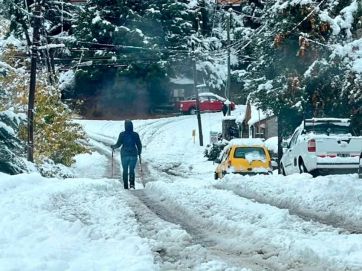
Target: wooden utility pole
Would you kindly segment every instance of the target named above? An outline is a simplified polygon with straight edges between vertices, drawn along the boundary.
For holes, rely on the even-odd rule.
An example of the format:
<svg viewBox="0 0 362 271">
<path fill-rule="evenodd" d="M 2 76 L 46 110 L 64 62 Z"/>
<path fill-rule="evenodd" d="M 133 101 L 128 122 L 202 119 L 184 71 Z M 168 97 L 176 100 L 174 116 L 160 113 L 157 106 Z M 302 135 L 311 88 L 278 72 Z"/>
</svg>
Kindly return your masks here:
<svg viewBox="0 0 362 271">
<path fill-rule="evenodd" d="M 28 150 L 27 154 L 28 161 L 33 162 L 34 144 L 34 106 L 35 100 L 36 80 L 37 58 L 39 42 L 40 41 L 41 11 L 41 6 L 38 0 L 34 2 L 33 23 L 33 39 L 31 47 L 31 62 L 30 81 L 28 103 L 28 135 L 27 150 Z"/>
<path fill-rule="evenodd" d="M 203 138 L 202 127 L 200 111 L 200 107 L 199 92 L 197 86 L 197 74 L 196 59 L 196 55 L 194 47 L 194 43 L 192 43 L 193 59 L 193 73 L 194 85 L 194 89 L 196 96 L 196 110 L 198 125 L 199 134 L 199 138 L 200 146 L 203 146 Z"/>
<path fill-rule="evenodd" d="M 278 160 L 278 174 L 280 174 L 282 173 L 281 164 L 281 159 L 283 154 L 282 139 L 283 134 L 282 129 L 282 110 L 280 110 L 278 115 L 277 116 L 278 135 L 278 154 L 277 152 Z"/>
<path fill-rule="evenodd" d="M 229 14 L 227 26 L 227 76 L 226 93 L 226 97 L 230 102 L 230 86 L 231 82 L 230 75 L 230 45 L 231 47 L 230 40 L 230 36 L 231 18 L 231 13 L 229 10 Z M 231 112 L 230 108 L 230 104 L 228 104 L 227 107 L 228 108 L 227 115 L 230 116 Z"/>
</svg>

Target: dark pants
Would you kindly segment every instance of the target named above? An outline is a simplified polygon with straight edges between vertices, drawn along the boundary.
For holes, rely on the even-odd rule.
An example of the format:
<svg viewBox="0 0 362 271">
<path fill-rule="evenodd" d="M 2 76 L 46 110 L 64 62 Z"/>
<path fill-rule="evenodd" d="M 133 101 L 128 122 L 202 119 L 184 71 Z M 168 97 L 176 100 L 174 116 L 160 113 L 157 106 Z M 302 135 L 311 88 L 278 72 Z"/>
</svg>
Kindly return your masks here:
<svg viewBox="0 0 362 271">
<path fill-rule="evenodd" d="M 130 184 L 130 187 L 134 187 L 135 185 L 135 168 L 137 161 L 137 156 L 121 156 L 121 160 L 123 171 L 123 176 L 124 188 L 127 189 L 128 189 L 128 180 Z"/>
</svg>

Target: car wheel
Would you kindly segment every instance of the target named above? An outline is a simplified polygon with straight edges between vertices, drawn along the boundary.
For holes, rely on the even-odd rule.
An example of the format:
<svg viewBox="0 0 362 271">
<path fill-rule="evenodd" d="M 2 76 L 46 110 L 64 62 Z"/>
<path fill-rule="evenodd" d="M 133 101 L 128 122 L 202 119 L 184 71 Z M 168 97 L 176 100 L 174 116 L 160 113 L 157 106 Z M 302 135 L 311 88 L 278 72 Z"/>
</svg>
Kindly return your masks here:
<svg viewBox="0 0 362 271">
<path fill-rule="evenodd" d="M 190 108 L 189 111 L 190 116 L 191 115 L 195 115 L 196 113 L 196 109 L 194 108 Z"/>
<path fill-rule="evenodd" d="M 218 173 L 216 171 L 214 174 L 214 179 L 217 180 L 218 178 Z"/>
<path fill-rule="evenodd" d="M 302 173 L 308 173 L 308 170 L 306 168 L 302 159 L 300 159 L 299 164 L 299 172 Z"/>
</svg>

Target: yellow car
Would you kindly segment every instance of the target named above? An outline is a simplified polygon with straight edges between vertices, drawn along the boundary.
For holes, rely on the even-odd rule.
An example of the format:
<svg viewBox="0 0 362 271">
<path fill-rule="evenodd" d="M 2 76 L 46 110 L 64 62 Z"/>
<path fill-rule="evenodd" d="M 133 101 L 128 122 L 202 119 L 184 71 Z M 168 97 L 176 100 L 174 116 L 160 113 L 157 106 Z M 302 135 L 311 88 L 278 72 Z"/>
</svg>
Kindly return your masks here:
<svg viewBox="0 0 362 271">
<path fill-rule="evenodd" d="M 222 178 L 228 173 L 249 174 L 272 174 L 272 164 L 271 157 L 268 150 L 264 145 L 262 139 L 232 139 L 229 143 L 224 149 L 217 160 L 216 158 L 215 162 L 219 164 L 215 171 L 215 179 Z"/>
</svg>

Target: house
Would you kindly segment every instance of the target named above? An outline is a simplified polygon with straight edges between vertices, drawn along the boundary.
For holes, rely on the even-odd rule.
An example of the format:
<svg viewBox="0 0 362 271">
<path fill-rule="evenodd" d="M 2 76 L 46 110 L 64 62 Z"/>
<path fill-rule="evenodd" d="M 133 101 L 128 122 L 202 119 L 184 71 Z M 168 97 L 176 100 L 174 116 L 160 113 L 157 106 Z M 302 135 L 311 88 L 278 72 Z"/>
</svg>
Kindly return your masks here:
<svg viewBox="0 0 362 271">
<path fill-rule="evenodd" d="M 238 124 L 240 132 L 240 136 L 243 138 L 262 138 L 267 139 L 278 135 L 278 124 L 277 117 L 270 112 L 265 112 L 257 108 L 255 105 L 248 103 L 245 108 L 242 115 L 238 116 L 236 119 L 236 123 Z"/>
<path fill-rule="evenodd" d="M 176 102 L 184 99 L 193 95 L 194 95 L 194 80 L 186 77 L 176 77 L 174 78 L 170 78 L 170 99 L 174 102 Z"/>
</svg>

